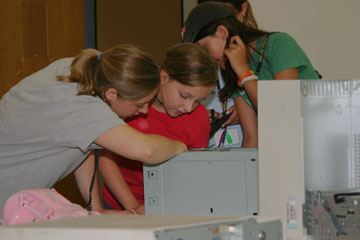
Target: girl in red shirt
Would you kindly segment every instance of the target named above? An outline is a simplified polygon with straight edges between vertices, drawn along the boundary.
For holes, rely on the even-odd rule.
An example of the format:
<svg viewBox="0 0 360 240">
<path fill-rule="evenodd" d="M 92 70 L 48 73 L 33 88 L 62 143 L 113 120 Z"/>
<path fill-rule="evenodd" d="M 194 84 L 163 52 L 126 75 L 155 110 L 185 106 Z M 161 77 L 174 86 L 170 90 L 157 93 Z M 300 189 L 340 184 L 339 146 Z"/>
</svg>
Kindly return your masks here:
<svg viewBox="0 0 360 240">
<path fill-rule="evenodd" d="M 162 135 L 182 142 L 189 148 L 198 148 L 207 147 L 209 138 L 210 126 L 207 110 L 199 103 L 206 98 L 214 88 L 217 78 L 217 74 L 216 65 L 206 49 L 196 44 L 186 43 L 180 43 L 168 50 L 166 58 L 161 65 L 161 86 L 151 105 L 147 114 L 140 114 L 126 121 L 128 125 L 144 133 Z M 125 209 L 129 213 L 133 213 L 144 214 L 144 190 L 143 183 L 142 162 L 136 161 L 108 152 L 103 151 L 100 156 L 99 167 L 105 183 L 102 189 L 105 207 L 116 209 Z"/>
</svg>

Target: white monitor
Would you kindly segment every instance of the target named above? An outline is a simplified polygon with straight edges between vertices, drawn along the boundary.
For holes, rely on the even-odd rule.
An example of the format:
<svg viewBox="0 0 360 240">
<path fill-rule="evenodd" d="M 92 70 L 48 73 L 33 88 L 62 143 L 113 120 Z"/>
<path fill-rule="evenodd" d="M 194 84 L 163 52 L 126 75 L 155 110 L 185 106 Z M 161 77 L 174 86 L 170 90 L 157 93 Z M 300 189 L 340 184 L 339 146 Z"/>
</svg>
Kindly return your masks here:
<svg viewBox="0 0 360 240">
<path fill-rule="evenodd" d="M 273 216 L 282 217 L 286 223 L 285 229 L 287 238 L 299 238 L 304 237 L 303 220 L 303 205 L 305 201 L 305 190 L 329 190 L 348 189 L 359 186 L 359 163 L 360 109 L 360 80 L 279 80 L 267 81 L 259 81 L 258 121 L 259 125 L 259 211 L 261 216 Z"/>
</svg>

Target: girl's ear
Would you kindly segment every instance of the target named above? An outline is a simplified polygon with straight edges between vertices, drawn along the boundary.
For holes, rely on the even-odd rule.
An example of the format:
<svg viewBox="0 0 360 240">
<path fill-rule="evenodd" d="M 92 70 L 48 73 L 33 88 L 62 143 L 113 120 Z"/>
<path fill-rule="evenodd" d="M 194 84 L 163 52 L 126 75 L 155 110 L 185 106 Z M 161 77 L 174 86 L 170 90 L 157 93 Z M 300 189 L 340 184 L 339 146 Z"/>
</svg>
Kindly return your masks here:
<svg viewBox="0 0 360 240">
<path fill-rule="evenodd" d="M 160 75 L 161 85 L 163 85 L 167 82 L 169 81 L 169 76 L 167 72 L 163 69 L 160 71 Z"/>
<path fill-rule="evenodd" d="M 217 28 L 215 35 L 219 37 L 221 39 L 226 41 L 229 35 L 229 33 L 228 29 L 224 26 L 223 25 L 219 25 Z"/>
<path fill-rule="evenodd" d="M 117 99 L 118 96 L 117 91 L 115 88 L 108 88 L 105 92 L 105 97 L 107 102 L 111 104 L 115 103 Z"/>
</svg>

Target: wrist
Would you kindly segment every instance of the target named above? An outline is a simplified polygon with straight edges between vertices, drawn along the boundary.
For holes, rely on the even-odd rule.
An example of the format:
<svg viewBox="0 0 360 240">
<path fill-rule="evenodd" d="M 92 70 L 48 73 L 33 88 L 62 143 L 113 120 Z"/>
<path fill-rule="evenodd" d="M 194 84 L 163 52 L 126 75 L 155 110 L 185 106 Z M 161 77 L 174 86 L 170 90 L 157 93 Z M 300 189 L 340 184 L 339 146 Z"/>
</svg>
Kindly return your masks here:
<svg viewBox="0 0 360 240">
<path fill-rule="evenodd" d="M 144 214 L 145 212 L 144 208 L 144 204 L 143 203 L 137 202 L 137 204 L 130 208 L 127 208 L 127 212 L 128 211 L 132 214 Z"/>
<path fill-rule="evenodd" d="M 187 147 L 183 142 L 179 142 L 180 144 L 180 153 L 186 152 L 187 151 Z"/>
<path fill-rule="evenodd" d="M 129 208 L 131 209 L 127 209 L 131 214 L 136 215 L 137 215 L 137 213 L 135 209 L 133 208 Z"/>
<path fill-rule="evenodd" d="M 258 78 L 255 74 L 244 78 L 241 84 L 242 84 L 242 87 L 245 87 L 245 84 L 250 81 L 256 80 L 257 82 Z"/>
<path fill-rule="evenodd" d="M 234 69 L 234 71 L 239 78 L 245 74 L 250 71 L 252 71 L 248 64 L 245 64 L 238 67 L 239 68 Z"/>
<path fill-rule="evenodd" d="M 240 87 L 244 87 L 245 83 L 252 80 L 258 80 L 258 78 L 254 72 L 255 71 L 250 70 L 246 72 L 241 75 L 238 80 L 237 85 Z"/>
<path fill-rule="evenodd" d="M 102 213 L 105 209 L 102 205 L 92 205 L 92 211 L 94 211 Z"/>
</svg>

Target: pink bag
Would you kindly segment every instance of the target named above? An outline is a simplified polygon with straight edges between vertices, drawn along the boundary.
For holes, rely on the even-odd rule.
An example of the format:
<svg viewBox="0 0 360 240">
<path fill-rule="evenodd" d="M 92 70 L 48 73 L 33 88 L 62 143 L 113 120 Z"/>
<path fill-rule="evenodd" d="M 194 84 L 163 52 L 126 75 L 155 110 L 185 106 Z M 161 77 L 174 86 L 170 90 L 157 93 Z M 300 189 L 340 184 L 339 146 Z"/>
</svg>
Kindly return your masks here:
<svg viewBox="0 0 360 240">
<path fill-rule="evenodd" d="M 29 190 L 24 190 L 16 193 L 8 199 L 4 207 L 3 216 L 4 225 L 8 225 L 32 222 L 38 222 L 48 220 L 57 219 L 78 217 L 92 215 L 100 215 L 100 213 L 92 211 L 93 212 L 88 211 L 79 205 L 72 203 L 54 189 L 33 189 Z"/>
</svg>

